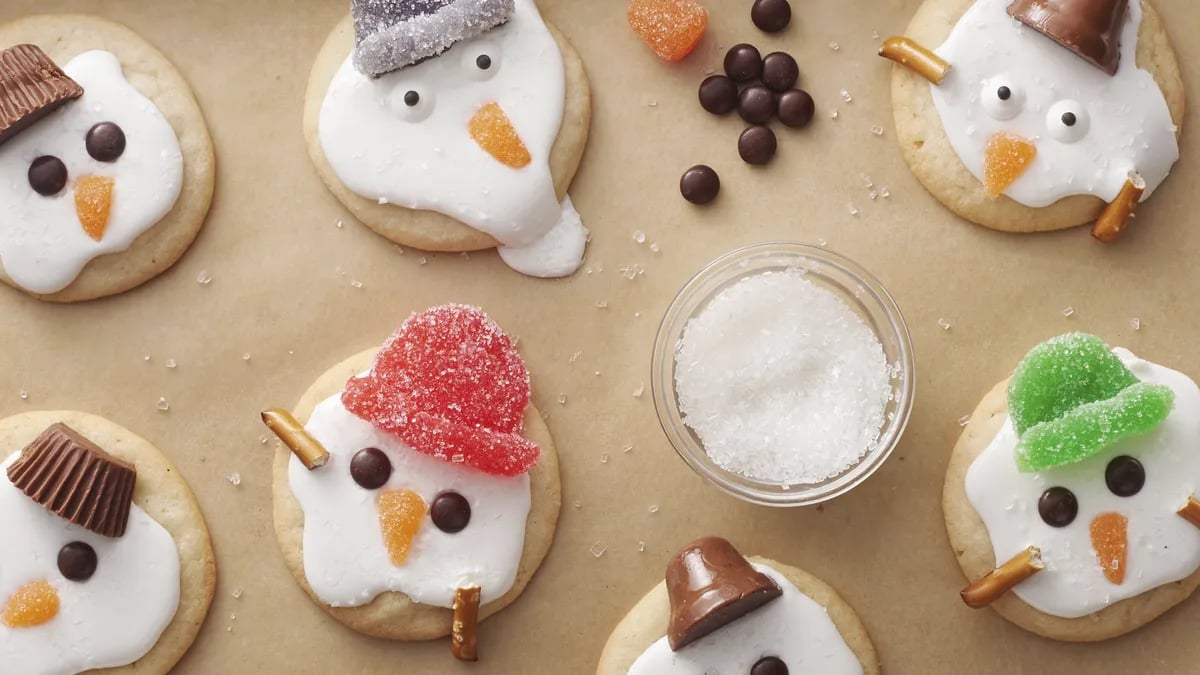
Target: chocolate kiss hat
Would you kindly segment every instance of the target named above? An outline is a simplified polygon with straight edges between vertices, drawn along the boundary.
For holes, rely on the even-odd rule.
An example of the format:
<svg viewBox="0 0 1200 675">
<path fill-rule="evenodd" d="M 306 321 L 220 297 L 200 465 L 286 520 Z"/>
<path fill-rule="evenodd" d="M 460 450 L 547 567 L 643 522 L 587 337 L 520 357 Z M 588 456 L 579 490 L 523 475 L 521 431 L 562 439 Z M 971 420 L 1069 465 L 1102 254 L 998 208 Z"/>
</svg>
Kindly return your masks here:
<svg viewBox="0 0 1200 675">
<path fill-rule="evenodd" d="M 70 522 L 107 537 L 121 537 L 125 531 L 131 506 L 136 478 L 136 467 L 112 456 L 63 423 L 55 423 L 46 429 L 25 448 L 7 470 L 7 476 L 14 486 L 42 506 Z"/>
<path fill-rule="evenodd" d="M 514 12 L 514 0 L 352 0 L 351 5 L 356 41 L 353 61 L 356 68 L 368 76 L 376 77 L 441 54 L 457 42 L 472 38 L 508 21 Z"/>
<path fill-rule="evenodd" d="M 1061 45 L 1110 75 L 1116 74 L 1120 57 L 1119 42 L 1128 0 L 1014 0 L 1007 9 L 1010 15 Z"/>
<path fill-rule="evenodd" d="M 688 544 L 668 563 L 665 579 L 671 610 L 667 634 L 671 651 L 676 651 L 779 597 L 783 592 L 775 582 L 752 566 L 729 541 L 718 537 L 706 537 Z"/>
</svg>

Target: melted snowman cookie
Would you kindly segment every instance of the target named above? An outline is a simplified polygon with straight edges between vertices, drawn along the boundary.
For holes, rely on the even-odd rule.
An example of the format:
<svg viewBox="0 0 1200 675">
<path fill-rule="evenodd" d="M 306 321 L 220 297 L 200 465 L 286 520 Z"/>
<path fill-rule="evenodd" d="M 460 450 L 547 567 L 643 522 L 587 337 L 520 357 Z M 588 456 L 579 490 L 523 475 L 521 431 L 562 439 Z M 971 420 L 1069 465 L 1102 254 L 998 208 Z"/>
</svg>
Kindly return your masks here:
<svg viewBox="0 0 1200 675">
<path fill-rule="evenodd" d="M 1160 19 L 1147 0 L 1079 0 L 1057 3 L 992 0 L 926 0 L 901 38 L 890 39 L 880 53 L 910 66 L 894 68 L 892 94 L 898 137 L 906 160 L 922 184 L 951 210 L 981 225 L 1009 231 L 1055 230 L 1095 221 L 1094 235 L 1105 242 L 1117 238 L 1135 208 L 1163 182 L 1178 157 L 1177 138 L 1184 108 L 1183 81 Z"/>
<path fill-rule="evenodd" d="M 596 675 L 682 675 L 784 673 L 790 675 L 879 673 L 878 661 L 866 631 L 852 609 L 829 586 L 800 570 L 765 559 L 746 560 L 725 539 L 704 538 L 686 546 L 667 566 L 666 580 L 643 598 L 618 625 L 604 648 Z"/>
<path fill-rule="evenodd" d="M 0 144 L 0 174 L 6 195 L 0 208 L 0 279 L 47 301 L 79 301 L 122 292 L 149 280 L 172 265 L 183 254 L 200 229 L 211 200 L 214 161 L 204 120 L 186 84 L 163 55 L 126 28 L 91 16 L 59 15 L 26 18 L 0 26 L 0 45 L 18 45 L 5 52 L 0 78 L 13 85 L 8 95 L 22 98 L 21 110 L 33 110 L 31 116 L 3 120 Z M 74 95 L 55 100 L 39 98 L 29 86 L 45 72 L 55 71 L 61 64 L 63 76 L 78 88 Z M 48 68 L 41 68 L 30 54 L 41 45 Z"/>
<path fill-rule="evenodd" d="M 162 455 L 147 442 L 100 418 L 73 412 L 26 413 L 0 421 L 0 447 L 11 453 L 0 464 L 0 568 L 0 661 L 21 666 L 20 672 L 32 675 L 70 675 L 99 668 L 107 672 L 167 672 L 189 648 L 207 612 L 215 582 L 213 556 L 203 518 L 186 484 Z"/>
<path fill-rule="evenodd" d="M 1200 461 L 1193 450 L 1200 441 L 1200 389 L 1187 375 L 1141 359 L 1124 349 L 1109 350 L 1098 338 L 1073 333 L 1047 342 L 1028 355 L 1012 381 L 997 386 L 981 403 L 956 446 L 946 478 L 944 504 L 947 528 L 964 572 L 973 583 L 963 598 L 975 607 L 989 604 L 1015 624 L 1047 637 L 1078 642 L 1106 639 L 1134 630 L 1186 598 L 1200 583 L 1200 532 L 1185 510 L 1200 484 Z M 1020 576 L 1001 584 L 991 569 L 1000 566 Z"/>
<path fill-rule="evenodd" d="M 520 594 L 549 549 L 560 506 L 557 459 L 549 432 L 528 399 L 528 377 L 508 338 L 477 309 L 449 305 L 412 316 L 381 350 L 364 352 L 333 368 L 312 386 L 295 410 L 295 426 L 288 429 L 282 411 L 268 412 L 269 425 L 287 444 L 275 453 L 274 492 L 276 531 L 287 562 L 302 587 L 330 614 L 353 629 L 373 636 L 405 640 L 432 639 L 448 635 L 464 589 L 478 588 L 480 621 L 508 605 Z M 429 372 L 445 372 L 464 344 L 479 358 L 458 363 L 450 379 L 429 378 Z"/>
<path fill-rule="evenodd" d="M 312 158 L 328 187 L 363 223 L 401 245 L 437 251 L 469 251 L 498 246 L 505 263 L 523 273 L 543 277 L 566 276 L 580 265 L 588 234 L 566 194 L 586 142 L 591 110 L 587 82 L 577 55 L 557 32 L 543 22 L 532 0 L 503 3 L 489 0 L 454 4 L 484 16 L 497 6 L 509 5 L 503 24 L 458 35 L 449 48 L 398 67 L 375 78 L 358 70 L 349 49 L 355 35 L 349 19 L 334 30 L 315 63 L 306 100 L 305 129 Z M 381 33 L 404 35 L 426 24 L 420 17 L 371 14 L 372 0 L 355 3 L 355 15 L 389 27 Z M 377 49 L 383 38 L 373 33 L 359 38 Z"/>
</svg>

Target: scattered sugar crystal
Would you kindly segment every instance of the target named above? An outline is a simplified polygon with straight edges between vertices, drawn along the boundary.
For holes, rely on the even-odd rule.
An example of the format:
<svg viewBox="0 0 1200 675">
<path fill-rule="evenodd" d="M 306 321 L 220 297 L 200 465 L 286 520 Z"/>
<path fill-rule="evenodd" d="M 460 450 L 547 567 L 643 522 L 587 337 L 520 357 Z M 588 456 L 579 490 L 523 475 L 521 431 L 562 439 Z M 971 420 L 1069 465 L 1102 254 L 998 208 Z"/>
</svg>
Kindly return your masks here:
<svg viewBox="0 0 1200 675">
<path fill-rule="evenodd" d="M 264 434 L 259 436 L 259 441 L 261 445 L 267 445 L 269 441 L 269 437 Z"/>
<path fill-rule="evenodd" d="M 18 394 L 20 399 L 23 400 L 28 400 L 29 396 L 28 392 L 26 390 L 22 389 L 21 389 Z"/>
<path fill-rule="evenodd" d="M 149 354 L 144 354 L 143 359 L 146 363 L 151 361 L 151 355 Z"/>
<path fill-rule="evenodd" d="M 1140 331 L 1141 325 L 1141 321 L 1139 317 L 1135 317 L 1130 320 L 1130 324 L 1133 330 Z"/>
<path fill-rule="evenodd" d="M 958 423 L 960 427 L 964 427 L 969 423 L 971 419 L 971 415 L 964 415 L 958 419 Z"/>
<path fill-rule="evenodd" d="M 657 504 L 653 504 L 648 507 L 648 512 L 652 514 L 656 514 L 659 510 L 659 506 Z"/>
<path fill-rule="evenodd" d="M 237 618 L 235 613 L 231 613 L 230 616 L 230 620 L 236 620 L 236 618 Z"/>
<path fill-rule="evenodd" d="M 1062 315 L 1068 318 L 1075 314 L 1075 308 L 1068 306 L 1062 310 Z"/>
<path fill-rule="evenodd" d="M 606 309 L 608 306 L 608 300 L 600 300 L 595 302 L 596 308 L 602 309 Z"/>
<path fill-rule="evenodd" d="M 634 449 L 634 444 L 626 444 L 622 449 L 623 454 L 631 454 Z"/>
<path fill-rule="evenodd" d="M 563 393 L 560 393 L 557 400 L 560 405 L 565 405 L 567 401 L 567 394 Z"/>
<path fill-rule="evenodd" d="M 576 510 L 580 510 L 582 507 L 582 505 L 580 501 L 574 501 L 573 506 Z"/>
<path fill-rule="evenodd" d="M 950 322 L 944 318 L 939 318 L 937 324 L 945 331 L 949 331 L 952 326 Z"/>
<path fill-rule="evenodd" d="M 880 195 L 885 199 L 889 198 L 891 193 L 890 192 L 887 187 L 881 187 L 880 190 Z"/>
<path fill-rule="evenodd" d="M 601 464 L 607 464 L 609 460 L 609 455 L 606 453 L 602 453 L 599 459 Z"/>
<path fill-rule="evenodd" d="M 581 351 L 575 351 L 569 359 L 569 363 L 575 363 L 579 359 L 583 352 Z"/>
<path fill-rule="evenodd" d="M 781 484 L 812 484 L 840 474 L 876 445 L 891 391 L 891 373 L 883 349 L 870 327 L 838 296 L 808 280 L 802 272 L 794 269 L 750 276 L 720 291 L 700 314 L 688 322 L 675 353 L 675 384 L 683 420 L 699 437 L 708 455 L 721 467 L 753 479 Z"/>
<path fill-rule="evenodd" d="M 231 596 L 235 599 L 239 599 L 244 595 L 244 591 L 242 587 L 238 586 L 233 588 L 231 592 Z"/>
<path fill-rule="evenodd" d="M 649 107 L 656 108 L 658 105 L 657 101 L 653 100 L 648 100 L 646 104 Z"/>
<path fill-rule="evenodd" d="M 226 480 L 235 486 L 239 486 L 241 483 L 241 478 L 240 473 L 235 471 L 231 473 L 226 476 Z"/>
<path fill-rule="evenodd" d="M 641 312 L 639 311 L 634 313 L 634 317 L 636 318 L 640 318 L 641 314 Z"/>
<path fill-rule="evenodd" d="M 419 264 L 423 265 L 427 265 L 428 261 L 426 257 L 422 256 L 419 261 Z"/>
<path fill-rule="evenodd" d="M 636 243 L 641 244 L 646 241 L 646 237 L 645 233 L 641 230 L 635 230 L 633 234 L 633 239 Z"/>
<path fill-rule="evenodd" d="M 242 355 L 242 360 L 247 362 L 251 360 L 251 354 L 248 352 L 244 352 Z"/>
<path fill-rule="evenodd" d="M 335 224 L 335 225 L 338 229 L 342 229 L 343 227 L 343 221 L 342 219 L 338 219 Z"/>
<path fill-rule="evenodd" d="M 847 212 L 852 216 L 858 216 L 859 212 L 858 208 L 852 203 L 847 203 Z"/>
<path fill-rule="evenodd" d="M 872 31 L 871 35 L 873 40 L 877 40 L 881 37 L 877 30 L 872 30 Z"/>
<path fill-rule="evenodd" d="M 844 88 L 840 90 L 840 95 L 843 101 L 850 104 L 853 100 L 851 94 Z"/>
<path fill-rule="evenodd" d="M 652 242 L 649 246 L 649 250 L 654 253 L 657 253 L 661 251 L 659 244 L 656 242 Z"/>
<path fill-rule="evenodd" d="M 876 200 L 878 196 L 878 192 L 874 190 L 869 190 L 868 193 L 870 200 L 874 201 Z"/>
<path fill-rule="evenodd" d="M 635 263 L 630 265 L 626 265 L 619 268 L 621 275 L 628 280 L 634 280 L 643 274 L 644 274 L 644 269 L 638 264 Z"/>
<path fill-rule="evenodd" d="M 643 396 L 645 388 L 644 383 L 640 383 L 638 387 L 631 393 L 634 398 L 640 398 Z"/>
<path fill-rule="evenodd" d="M 870 176 L 864 173 L 860 172 L 859 176 L 865 187 L 869 189 L 874 187 L 874 183 Z"/>
<path fill-rule="evenodd" d="M 884 132 L 884 127 L 877 125 L 873 125 L 870 129 L 872 134 L 878 136 L 882 136 Z"/>
<path fill-rule="evenodd" d="M 206 286 L 210 284 L 212 280 L 211 276 L 207 270 L 201 270 L 198 274 L 196 278 L 196 282 L 201 285 Z"/>
<path fill-rule="evenodd" d="M 168 401 L 164 397 L 160 397 L 157 402 L 156 405 L 157 410 L 164 412 L 168 411 L 170 407 Z"/>
<path fill-rule="evenodd" d="M 836 52 L 840 50 L 840 45 L 836 42 L 831 41 L 828 45 L 831 50 Z"/>
<path fill-rule="evenodd" d="M 388 199 L 384 197 L 380 197 L 376 202 L 380 205 L 385 205 L 389 203 Z"/>
<path fill-rule="evenodd" d="M 836 120 L 839 118 L 839 111 L 835 108 L 830 111 L 830 115 L 831 119 Z"/>
<path fill-rule="evenodd" d="M 350 283 L 351 286 L 355 288 L 359 289 L 363 288 L 363 283 L 360 281 L 356 280 L 352 280 Z"/>
<path fill-rule="evenodd" d="M 596 377 L 600 377 L 601 375 L 601 371 L 598 370 L 594 372 L 594 374 Z"/>
<path fill-rule="evenodd" d="M 589 551 L 593 557 L 598 559 L 603 556 L 607 548 L 602 544 L 598 542 L 594 542 L 589 548 Z"/>
<path fill-rule="evenodd" d="M 168 358 L 165 362 L 166 368 L 170 369 L 174 369 L 178 366 L 176 360 L 172 358 Z"/>
<path fill-rule="evenodd" d="M 823 248 L 827 246 L 828 242 L 823 238 L 818 238 L 817 240 L 818 246 L 822 247 Z"/>
<path fill-rule="evenodd" d="M 646 548 L 646 544 L 644 542 L 640 541 L 639 541 L 637 545 L 637 551 L 640 552 L 644 552 Z"/>
</svg>

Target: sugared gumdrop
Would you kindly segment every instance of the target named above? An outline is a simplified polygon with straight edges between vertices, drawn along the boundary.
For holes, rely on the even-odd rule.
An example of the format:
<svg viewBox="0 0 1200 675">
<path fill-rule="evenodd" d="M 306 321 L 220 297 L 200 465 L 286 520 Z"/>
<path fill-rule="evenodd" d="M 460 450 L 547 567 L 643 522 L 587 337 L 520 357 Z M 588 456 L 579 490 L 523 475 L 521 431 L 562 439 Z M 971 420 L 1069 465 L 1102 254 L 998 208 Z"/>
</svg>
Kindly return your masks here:
<svg viewBox="0 0 1200 675">
<path fill-rule="evenodd" d="M 529 375 L 510 338 L 481 310 L 461 305 L 445 305 L 411 316 L 380 350 L 368 375 L 349 380 L 342 394 L 342 403 L 349 411 L 386 432 L 398 436 L 416 450 L 449 462 L 462 463 L 496 475 L 517 475 L 531 468 L 538 458 L 538 447 L 522 437 L 524 412 L 530 401 Z"/>
<path fill-rule="evenodd" d="M 1078 462 L 1125 438 L 1150 432 L 1167 417 L 1174 403 L 1174 394 L 1168 387 L 1140 382 L 1099 337 L 1083 333 L 1071 333 L 1048 340 L 1031 350 L 1016 369 L 1008 387 L 1009 413 L 1019 438 L 1015 459 L 1021 472 L 1034 472 Z"/>
<path fill-rule="evenodd" d="M 60 605 L 58 594 L 46 580 L 39 580 L 22 585 L 6 602 L 0 618 L 3 624 L 11 628 L 25 628 L 37 626 L 48 622 L 57 615 Z"/>
<path fill-rule="evenodd" d="M 993 135 L 989 140 L 985 152 L 984 188 L 991 197 L 998 197 L 1023 174 L 1036 157 L 1037 149 L 1033 143 L 1014 134 L 1001 132 Z"/>
<path fill-rule="evenodd" d="M 417 494 L 409 490 L 393 490 L 383 492 L 378 496 L 377 501 L 381 530 L 391 563 L 396 566 L 402 565 L 406 562 L 413 541 L 420 528 L 427 511 L 427 503 Z"/>
<path fill-rule="evenodd" d="M 704 7 L 693 0 L 630 0 L 627 15 L 630 26 L 659 57 L 668 61 L 679 61 L 692 52 L 702 37 L 707 27 L 708 15 Z"/>
<path fill-rule="evenodd" d="M 74 194 L 77 215 L 83 229 L 93 240 L 100 241 L 105 233 L 110 215 L 114 181 L 111 177 L 97 176 L 85 176 L 77 181 Z"/>
<path fill-rule="evenodd" d="M 478 110 L 469 122 L 469 133 L 476 143 L 498 161 L 511 168 L 520 169 L 531 163 L 532 157 L 508 117 L 500 106 L 493 102 L 485 105 Z"/>
</svg>

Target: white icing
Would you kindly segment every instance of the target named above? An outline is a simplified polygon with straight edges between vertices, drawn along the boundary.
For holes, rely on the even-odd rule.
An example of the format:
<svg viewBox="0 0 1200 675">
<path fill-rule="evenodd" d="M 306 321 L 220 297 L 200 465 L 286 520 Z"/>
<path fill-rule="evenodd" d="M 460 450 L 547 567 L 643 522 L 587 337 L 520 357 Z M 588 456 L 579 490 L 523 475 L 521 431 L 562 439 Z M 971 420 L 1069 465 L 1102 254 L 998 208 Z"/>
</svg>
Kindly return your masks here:
<svg viewBox="0 0 1200 675">
<path fill-rule="evenodd" d="M 934 51 L 953 66 L 940 86 L 931 86 L 932 97 L 948 137 L 960 160 L 976 178 L 984 178 L 985 149 L 992 134 L 1000 132 L 1014 133 L 1037 144 L 1037 155 L 1024 174 L 1003 192 L 1012 199 L 1030 207 L 1044 207 L 1073 194 L 1092 194 L 1108 202 L 1115 199 L 1131 171 L 1138 171 L 1146 182 L 1145 200 L 1166 177 L 1179 155 L 1175 129 L 1164 96 L 1149 72 L 1136 66 L 1136 49 L 1143 8 L 1138 0 L 1130 1 L 1121 36 L 1119 69 L 1113 77 L 1006 14 L 1009 0 L 977 0 L 957 23 L 947 40 Z M 1082 104 L 1073 110 L 1087 126 L 1086 133 L 1067 130 L 1061 122 L 1061 111 L 1050 119 L 1050 111 L 1066 100 Z M 1015 94 L 1005 103 L 994 92 L 1003 83 Z"/>
<path fill-rule="evenodd" d="M 783 659 L 792 675 L 850 675 L 863 673 L 861 665 L 822 606 L 799 590 L 784 576 L 766 565 L 754 564 L 755 568 L 772 578 L 783 591 L 782 596 L 676 652 L 672 652 L 665 636 L 650 646 L 630 667 L 628 675 L 747 675 L 754 664 L 766 655 Z"/>
<path fill-rule="evenodd" d="M 177 612 L 180 590 L 180 564 L 176 544 L 170 533 L 135 504 L 131 509 L 125 534 L 119 538 L 103 537 L 54 515 L 11 484 L 5 470 L 20 454 L 13 453 L 0 467 L 0 607 L 22 585 L 44 579 L 56 590 L 60 601 L 60 612 L 46 624 L 26 628 L 9 628 L 0 622 L 0 670 L 25 675 L 72 675 L 79 672 L 130 664 L 148 653 Z M 95 574 L 83 583 L 67 580 L 59 572 L 56 561 L 60 547 L 78 540 L 93 546 L 99 560 Z"/>
<path fill-rule="evenodd" d="M 577 270 L 583 255 L 577 214 L 567 214 L 556 197 L 548 156 L 562 124 L 565 90 L 565 72 L 561 53 L 532 0 L 517 0 L 512 20 L 475 38 L 458 43 L 442 55 L 373 79 L 357 71 L 348 56 L 333 78 L 321 108 L 318 134 L 324 153 L 336 175 L 350 190 L 370 200 L 443 213 L 493 237 L 508 248 L 502 258 L 520 272 L 537 276 L 561 276 Z M 471 138 L 467 125 L 477 110 L 493 102 L 501 106 L 532 157 L 532 163 L 515 170 L 493 158 Z M 486 53 L 493 61 L 489 70 L 478 69 L 475 58 Z M 404 96 L 411 90 L 421 97 L 417 106 L 406 106 Z M 514 250 L 533 247 L 533 253 L 519 254 Z"/>
<path fill-rule="evenodd" d="M 412 450 L 397 438 L 346 411 L 337 394 L 317 405 L 306 428 L 332 455 L 325 466 L 309 472 L 294 455 L 289 464 L 289 484 L 304 512 L 303 558 L 307 581 L 321 601 L 331 606 L 361 606 L 385 591 L 399 591 L 418 603 L 452 608 L 456 588 L 474 583 L 481 587 L 483 604 L 495 600 L 507 592 L 514 582 L 524 546 L 525 525 L 531 502 L 529 475 L 498 477 L 436 459 Z M 453 535 L 437 529 L 427 515 L 403 566 L 391 564 L 380 527 L 376 498 L 381 490 L 414 490 L 429 504 L 440 492 L 454 490 L 470 500 L 471 517 L 467 528 Z M 361 448 L 377 447 L 386 453 L 394 469 L 388 483 L 376 490 L 365 490 L 352 479 L 349 470 L 350 460 Z"/>
<path fill-rule="evenodd" d="M 183 173 L 182 153 L 175 132 L 158 108 L 125 79 L 116 55 L 99 50 L 82 53 L 63 66 L 63 70 L 84 88 L 83 96 L 66 104 L 0 146 L 0 263 L 9 277 L 22 288 L 35 293 L 54 293 L 68 286 L 90 260 L 101 255 L 123 251 L 171 210 L 180 193 Z M 89 175 L 109 176 L 115 180 L 109 221 L 102 239 L 96 242 L 82 228 L 75 208 L 74 189 L 77 179 Z M 88 154 L 84 140 L 91 126 L 106 121 L 117 123 L 126 135 L 126 149 L 115 162 L 99 162 Z M 45 197 L 32 190 L 27 175 L 32 160 L 44 155 L 57 156 L 67 167 L 68 185 L 56 195 Z"/>
<path fill-rule="evenodd" d="M 1175 391 L 1175 405 L 1166 420 L 1150 434 L 1125 440 L 1080 463 L 1029 475 L 1018 471 L 1015 461 L 1016 436 L 1010 420 L 968 469 L 965 488 L 968 499 L 986 526 L 997 561 L 1006 561 L 1032 544 L 1041 548 L 1046 568 L 1013 589 L 1022 600 L 1044 613 L 1067 618 L 1082 617 L 1114 603 L 1188 576 L 1200 567 L 1200 530 L 1175 513 L 1200 486 L 1200 389 L 1187 375 L 1140 359 L 1120 347 L 1113 351 L 1141 381 L 1165 385 Z M 1125 579 L 1121 585 L 1113 585 L 1104 576 L 1090 541 L 1089 524 L 1098 514 L 1116 512 L 1128 517 L 1128 554 Z M 1106 488 L 1105 470 L 1109 460 L 1122 455 L 1133 456 L 1144 465 L 1146 481 L 1141 491 L 1130 497 L 1117 497 Z M 1075 494 L 1080 508 L 1074 522 L 1063 528 L 1053 528 L 1041 521 L 1036 503 L 1047 487 L 1064 486 Z"/>
</svg>

